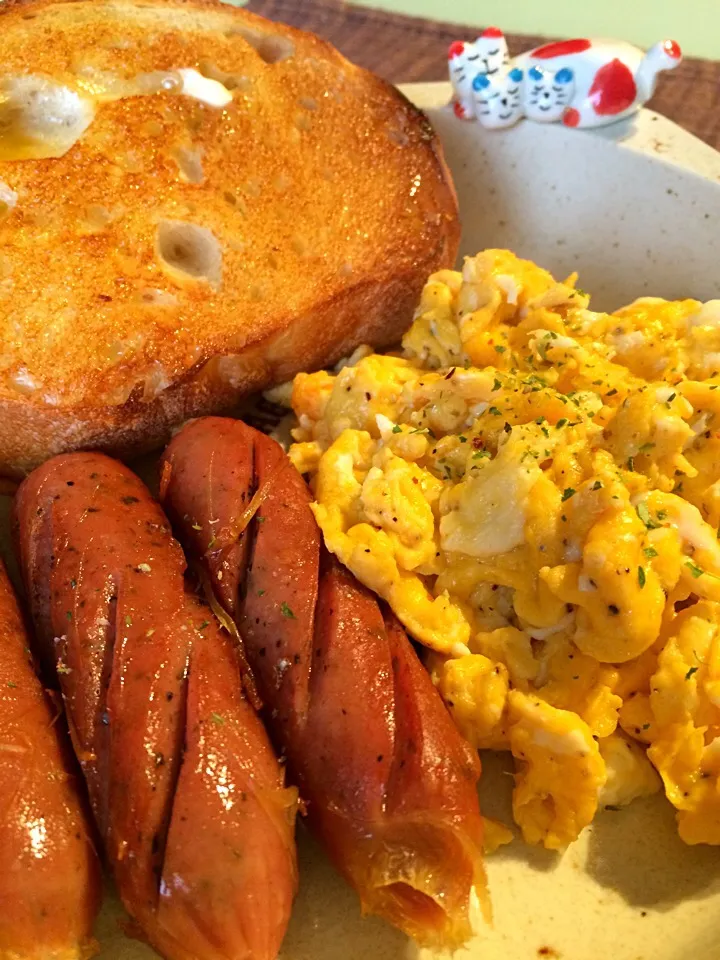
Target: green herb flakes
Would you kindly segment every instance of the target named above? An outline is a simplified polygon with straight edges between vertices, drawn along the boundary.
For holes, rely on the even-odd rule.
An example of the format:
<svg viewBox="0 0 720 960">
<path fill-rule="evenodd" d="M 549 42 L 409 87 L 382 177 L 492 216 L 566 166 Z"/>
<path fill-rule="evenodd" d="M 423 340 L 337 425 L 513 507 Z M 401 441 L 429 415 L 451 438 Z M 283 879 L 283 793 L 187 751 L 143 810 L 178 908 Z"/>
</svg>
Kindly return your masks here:
<svg viewBox="0 0 720 960">
<path fill-rule="evenodd" d="M 636 507 L 636 511 L 639 518 L 645 525 L 649 529 L 656 529 L 660 525 L 652 519 L 645 501 L 641 501 Z"/>
<path fill-rule="evenodd" d="M 282 601 L 280 609 L 283 616 L 289 619 L 297 619 L 291 609 L 286 602 Z"/>
</svg>

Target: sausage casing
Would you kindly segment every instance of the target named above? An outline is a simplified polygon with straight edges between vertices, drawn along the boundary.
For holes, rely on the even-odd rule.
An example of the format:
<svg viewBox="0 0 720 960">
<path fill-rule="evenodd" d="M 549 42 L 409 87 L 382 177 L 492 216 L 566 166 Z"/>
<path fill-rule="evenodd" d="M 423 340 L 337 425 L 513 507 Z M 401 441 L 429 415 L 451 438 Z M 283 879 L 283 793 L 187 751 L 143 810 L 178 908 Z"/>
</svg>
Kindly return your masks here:
<svg viewBox="0 0 720 960">
<path fill-rule="evenodd" d="M 5 569 L 0 560 L 0 959 L 74 960 L 90 956 L 95 952 L 91 932 L 100 899 L 101 884 L 99 866 L 85 809 L 81 779 L 73 761 L 60 709 L 47 696 L 36 674 L 22 617 Z"/>
<path fill-rule="evenodd" d="M 283 787 L 283 774 L 256 713 L 243 696 L 237 653 L 212 614 L 186 587 L 184 557 L 159 506 L 133 472 L 102 454 L 82 453 L 54 458 L 25 479 L 15 499 L 20 559 L 38 629 L 54 658 L 76 752 L 82 766 L 99 830 L 123 902 L 145 936 L 160 953 L 173 960 L 273 960 L 287 925 L 297 881 L 293 832 L 294 794 Z"/>
<path fill-rule="evenodd" d="M 310 507 L 311 492 L 277 443 L 239 421 L 205 417 L 187 425 L 171 442 L 163 458 L 163 497 L 170 516 L 189 552 L 201 561 L 219 600 L 237 621 L 264 704 L 269 729 L 301 792 L 310 822 L 338 866 L 358 891 L 365 911 L 382 915 L 421 941 L 455 946 L 468 937 L 473 896 L 483 897 L 482 828 L 476 789 L 479 767 L 477 756 L 460 736 L 397 619 L 324 550 Z"/>
</svg>

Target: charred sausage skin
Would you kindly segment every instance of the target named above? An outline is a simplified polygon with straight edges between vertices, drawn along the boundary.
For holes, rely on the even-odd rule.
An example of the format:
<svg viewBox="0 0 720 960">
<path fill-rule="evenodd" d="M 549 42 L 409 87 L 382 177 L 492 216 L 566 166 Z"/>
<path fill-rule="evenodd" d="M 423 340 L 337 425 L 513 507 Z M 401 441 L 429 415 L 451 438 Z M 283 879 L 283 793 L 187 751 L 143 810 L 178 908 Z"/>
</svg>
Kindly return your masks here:
<svg viewBox="0 0 720 960">
<path fill-rule="evenodd" d="M 122 901 L 148 940 L 163 956 L 176 960 L 272 960 L 280 948 L 297 883 L 293 826 L 295 802 L 259 719 L 243 695 L 239 664 L 232 644 L 210 611 L 186 587 L 184 556 L 159 505 L 131 470 L 101 454 L 81 453 L 54 458 L 27 477 L 16 496 L 16 524 L 21 564 L 37 628 L 55 665 L 76 751 L 85 775 L 95 818 Z"/>
<path fill-rule="evenodd" d="M 311 492 L 276 442 L 237 420 L 204 417 L 187 425 L 172 441 L 162 459 L 164 503 L 184 545 L 203 566 L 217 597 L 239 626 L 264 706 L 268 725 L 277 748 L 286 755 L 291 775 L 300 788 L 310 823 L 338 866 L 359 893 L 364 911 L 380 914 L 422 942 L 455 947 L 470 935 L 473 898 L 483 898 L 482 831 L 476 788 L 480 770 L 477 756 L 460 736 L 397 619 L 325 551 L 310 506 Z"/>
</svg>

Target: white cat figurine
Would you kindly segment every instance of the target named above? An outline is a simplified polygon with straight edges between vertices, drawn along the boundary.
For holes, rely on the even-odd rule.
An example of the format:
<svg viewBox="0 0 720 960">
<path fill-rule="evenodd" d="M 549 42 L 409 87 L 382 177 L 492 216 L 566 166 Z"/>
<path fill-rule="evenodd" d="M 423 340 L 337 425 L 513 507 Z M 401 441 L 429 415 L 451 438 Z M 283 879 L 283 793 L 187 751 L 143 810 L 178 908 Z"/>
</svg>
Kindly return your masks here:
<svg viewBox="0 0 720 960">
<path fill-rule="evenodd" d="M 509 127 L 523 116 L 538 122 L 561 122 L 570 127 L 595 127 L 615 122 L 637 111 L 653 95 L 659 72 L 676 68 L 683 58 L 679 45 L 673 40 L 660 41 L 646 52 L 624 41 L 580 38 L 549 43 L 522 54 L 510 63 L 505 38 L 498 28 L 490 27 L 473 42 L 455 42 L 449 49 L 449 72 L 453 90 L 453 106 L 457 116 L 466 119 L 477 118 L 482 125 L 491 128 Z M 516 68 L 521 71 L 522 92 L 518 103 Z"/>
<path fill-rule="evenodd" d="M 555 122 L 562 119 L 571 102 L 575 90 L 574 73 L 568 66 L 556 71 L 532 65 L 527 72 L 524 86 L 523 107 L 524 116 L 532 120 L 543 122 Z"/>
<path fill-rule="evenodd" d="M 596 127 L 617 121 L 635 112 L 651 97 L 654 92 L 659 72 L 676 68 L 682 60 L 681 48 L 675 41 L 667 40 L 657 43 L 646 53 L 639 48 L 623 41 L 599 39 L 575 39 L 546 44 L 517 57 L 514 62 L 526 72 L 525 112 L 530 119 L 546 122 L 559 120 L 570 127 Z"/>
<path fill-rule="evenodd" d="M 508 47 L 502 31 L 494 27 L 489 27 L 473 42 L 456 41 L 450 46 L 448 54 L 449 68 L 449 76 L 453 89 L 453 104 L 456 115 L 463 119 L 472 119 L 475 115 L 473 91 L 473 81 L 477 75 L 493 76 L 506 66 L 509 61 Z"/>
<path fill-rule="evenodd" d="M 476 116 L 481 125 L 490 129 L 500 129 L 512 126 L 523 117 L 523 71 L 515 66 L 512 70 L 506 68 L 494 75 L 478 74 L 473 81 L 473 88 Z"/>
</svg>

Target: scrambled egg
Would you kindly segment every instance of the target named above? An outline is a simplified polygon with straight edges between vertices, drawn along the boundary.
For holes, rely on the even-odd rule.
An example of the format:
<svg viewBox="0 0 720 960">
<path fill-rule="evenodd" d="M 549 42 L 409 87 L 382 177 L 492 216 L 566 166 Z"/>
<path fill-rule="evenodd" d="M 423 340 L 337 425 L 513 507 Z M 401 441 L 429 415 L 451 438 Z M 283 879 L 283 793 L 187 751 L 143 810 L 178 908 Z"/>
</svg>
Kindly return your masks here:
<svg viewBox="0 0 720 960">
<path fill-rule="evenodd" d="M 445 270 L 430 277 L 400 353 L 378 356 L 364 347 L 334 373 L 299 374 L 292 385 L 292 405 L 298 420 L 290 455 L 298 468 L 311 476 L 316 517 L 329 550 L 391 605 L 412 636 L 429 648 L 428 667 L 460 730 L 475 747 L 510 750 L 516 762 L 513 814 L 526 841 L 560 849 L 575 839 L 600 806 L 619 806 L 662 787 L 677 811 L 680 834 L 688 843 L 720 843 L 720 392 L 720 302 L 640 300 L 612 314 L 593 312 L 574 275 L 559 284 L 548 272 L 505 251 L 491 249 L 466 260 L 462 273 Z"/>
</svg>

